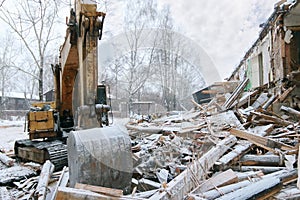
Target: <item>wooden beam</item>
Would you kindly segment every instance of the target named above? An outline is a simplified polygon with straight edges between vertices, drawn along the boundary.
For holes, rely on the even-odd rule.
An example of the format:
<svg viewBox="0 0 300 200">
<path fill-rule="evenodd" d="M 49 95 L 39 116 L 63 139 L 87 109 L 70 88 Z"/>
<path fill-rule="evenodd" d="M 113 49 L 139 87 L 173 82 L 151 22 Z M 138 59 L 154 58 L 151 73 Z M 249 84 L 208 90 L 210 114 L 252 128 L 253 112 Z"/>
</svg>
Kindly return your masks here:
<svg viewBox="0 0 300 200">
<path fill-rule="evenodd" d="M 228 170 L 210 178 L 211 179 L 206 180 L 193 190 L 191 193 L 202 193 L 212 189 L 216 187 L 222 186 L 228 184 L 230 184 L 238 182 L 238 178 L 236 174 L 234 173 L 232 169 L 230 169 Z"/>
<path fill-rule="evenodd" d="M 97 193 L 86 190 L 79 189 L 66 187 L 60 187 L 59 186 L 57 195 L 56 200 L 87 200 L 85 199 L 92 200 L 116 200 L 121 198 L 115 197 L 102 195 Z"/>
<path fill-rule="evenodd" d="M 240 130 L 232 128 L 229 131 L 231 134 L 237 136 L 237 137 L 245 139 L 256 145 L 274 153 L 277 153 L 277 150 L 275 149 L 279 149 L 283 151 L 290 151 L 295 149 L 295 147 L 289 145 L 283 144 L 285 143 L 278 142 L 269 138 L 267 138 Z"/>
<path fill-rule="evenodd" d="M 62 171 L 61 172 L 61 176 L 60 174 L 59 180 L 58 180 L 53 193 L 52 196 L 51 200 L 55 200 L 57 193 L 58 187 L 63 187 L 61 186 L 65 187 L 67 185 L 69 178 L 69 174 L 68 169 L 65 165 Z"/>
<path fill-rule="evenodd" d="M 282 166 L 284 165 L 284 161 L 282 157 L 283 156 L 275 155 L 252 155 L 248 154 L 243 156 L 242 156 L 239 161 L 240 164 L 242 165 L 266 166 Z"/>
<path fill-rule="evenodd" d="M 292 108 L 284 106 L 281 106 L 280 110 L 282 110 L 294 115 L 296 115 L 299 119 L 300 115 L 300 112 Z"/>
<path fill-rule="evenodd" d="M 200 158 L 194 162 L 189 165 L 186 170 L 185 170 L 171 181 L 167 184 L 167 188 L 162 191 L 157 192 L 148 199 L 153 200 L 167 199 L 178 200 L 182 200 L 186 194 L 198 185 L 201 179 L 221 156 L 233 145 L 237 142 L 237 138 L 231 135 L 219 142 L 216 146 L 211 149 Z"/>
<path fill-rule="evenodd" d="M 36 186 L 36 191 L 34 192 L 34 196 L 38 198 L 38 200 L 44 200 L 46 198 L 47 192 L 48 183 L 52 174 L 54 170 L 54 166 L 48 159 L 44 164 L 40 175 L 37 187 Z"/>
<path fill-rule="evenodd" d="M 242 81 L 238 87 L 236 88 L 232 94 L 226 101 L 223 105 L 223 106 L 225 109 L 229 109 L 237 98 L 238 98 L 243 91 L 244 88 L 246 87 L 249 80 L 247 77 L 246 79 Z"/>
<path fill-rule="evenodd" d="M 76 183 L 75 186 L 76 189 L 82 189 L 87 190 L 101 194 L 117 197 L 121 197 L 123 194 L 123 190 L 110 188 L 99 186 L 90 185 L 78 183 Z"/>
<path fill-rule="evenodd" d="M 286 126 L 292 124 L 292 122 L 287 121 L 274 116 L 267 115 L 262 113 L 256 112 L 251 112 L 251 114 L 258 116 L 266 120 L 268 120 L 276 124 L 283 125 L 281 126 Z"/>
<path fill-rule="evenodd" d="M 279 178 L 271 177 L 269 178 L 265 178 L 261 180 L 251 184 L 243 188 L 227 194 L 217 199 L 219 200 L 238 199 L 265 199 L 277 193 L 282 188 L 282 184 Z"/>
</svg>

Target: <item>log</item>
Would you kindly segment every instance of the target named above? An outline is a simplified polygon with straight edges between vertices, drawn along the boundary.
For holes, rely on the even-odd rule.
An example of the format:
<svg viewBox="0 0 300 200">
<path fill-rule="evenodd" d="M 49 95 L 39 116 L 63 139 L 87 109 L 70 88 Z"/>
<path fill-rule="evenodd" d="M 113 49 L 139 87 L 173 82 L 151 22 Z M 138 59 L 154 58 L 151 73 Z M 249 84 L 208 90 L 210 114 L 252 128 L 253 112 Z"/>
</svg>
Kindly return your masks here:
<svg viewBox="0 0 300 200">
<path fill-rule="evenodd" d="M 238 179 L 237 175 L 233 172 L 234 171 L 230 169 L 217 175 L 205 181 L 200 185 L 194 189 L 191 193 L 202 193 L 212 189 L 223 185 L 230 184 L 234 183 L 238 181 Z"/>
<path fill-rule="evenodd" d="M 42 169 L 41 172 L 38 183 L 37 187 L 34 193 L 34 196 L 39 200 L 44 200 L 46 197 L 47 193 L 47 189 L 48 183 L 52 174 L 54 169 L 54 166 L 48 159 L 44 164 Z"/>
<path fill-rule="evenodd" d="M 291 114 L 296 115 L 299 119 L 300 115 L 300 112 L 292 108 L 284 106 L 281 106 L 280 110 L 282 110 Z"/>
<path fill-rule="evenodd" d="M 2 153 L 0 153 L 0 161 L 4 164 L 9 167 L 13 166 L 15 162 L 14 159 L 13 159 Z"/>
<path fill-rule="evenodd" d="M 87 200 L 85 199 L 92 200 L 106 200 L 104 199 L 110 200 L 114 200 L 121 199 L 123 198 L 107 196 L 93 192 L 86 190 L 79 189 L 73 188 L 64 187 L 60 187 L 59 186 L 57 195 L 56 200 Z"/>
<path fill-rule="evenodd" d="M 284 164 L 284 159 L 281 157 L 283 156 L 273 155 L 245 155 L 240 158 L 239 162 L 241 165 L 264 166 L 283 166 Z"/>
<path fill-rule="evenodd" d="M 98 186 L 84 184 L 78 183 L 76 183 L 75 186 L 76 189 L 82 189 L 87 190 L 101 194 L 108 195 L 108 196 L 121 197 L 123 194 L 123 190 L 110 188 Z"/>
<path fill-rule="evenodd" d="M 163 199 L 167 199 L 180 200 L 184 198 L 184 196 L 199 184 L 200 179 L 204 176 L 213 165 L 230 147 L 236 143 L 237 139 L 233 136 L 228 136 L 228 137 L 219 142 L 216 146 L 212 148 L 207 152 L 200 158 L 194 162 L 190 164 L 186 170 L 185 170 L 171 181 L 168 183 L 167 187 L 164 191 L 160 192 L 156 192 L 150 199 L 155 200 Z"/>
<path fill-rule="evenodd" d="M 281 190 L 282 184 L 279 178 L 271 177 L 269 178 L 265 178 L 261 180 L 251 184 L 243 188 L 237 190 L 233 192 L 227 194 L 219 198 L 216 199 L 220 200 L 237 199 L 265 199 L 272 196 L 273 195 L 279 191 Z"/>
<path fill-rule="evenodd" d="M 277 150 L 275 149 L 279 149 L 283 151 L 290 151 L 295 149 L 295 147 L 289 145 L 283 144 L 285 143 L 278 142 L 269 138 L 267 138 L 260 136 L 244 131 L 232 128 L 229 131 L 231 134 L 236 136 L 247 140 L 254 144 L 263 148 L 274 153 L 277 153 Z"/>
</svg>

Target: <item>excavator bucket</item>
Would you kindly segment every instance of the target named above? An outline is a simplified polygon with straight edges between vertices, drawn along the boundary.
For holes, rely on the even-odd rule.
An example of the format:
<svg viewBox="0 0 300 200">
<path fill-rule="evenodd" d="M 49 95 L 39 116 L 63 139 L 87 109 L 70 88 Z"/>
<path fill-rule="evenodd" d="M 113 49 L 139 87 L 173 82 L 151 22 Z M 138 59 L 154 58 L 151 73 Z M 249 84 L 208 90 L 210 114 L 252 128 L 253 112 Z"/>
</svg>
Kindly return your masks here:
<svg viewBox="0 0 300 200">
<path fill-rule="evenodd" d="M 73 131 L 70 133 L 67 144 L 68 148 L 68 155 L 70 175 L 70 186 L 73 187 L 77 182 L 79 183 L 102 186 L 111 188 L 122 189 L 125 195 L 129 192 L 131 183 L 133 166 L 132 161 L 131 146 L 131 142 L 127 132 L 114 125 L 113 127 L 97 128 L 83 130 Z"/>
</svg>

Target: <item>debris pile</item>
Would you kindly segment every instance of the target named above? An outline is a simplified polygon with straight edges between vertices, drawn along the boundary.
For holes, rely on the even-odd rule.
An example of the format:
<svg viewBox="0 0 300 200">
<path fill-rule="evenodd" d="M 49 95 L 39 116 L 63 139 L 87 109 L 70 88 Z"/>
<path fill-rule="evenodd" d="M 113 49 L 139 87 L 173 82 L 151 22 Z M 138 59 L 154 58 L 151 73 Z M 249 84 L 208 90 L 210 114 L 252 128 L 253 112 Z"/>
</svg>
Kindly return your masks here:
<svg viewBox="0 0 300 200">
<path fill-rule="evenodd" d="M 195 106 L 194 110 L 173 116 L 164 117 L 147 122 L 133 121 L 127 125 L 134 144 L 133 148 L 135 164 L 136 164 L 133 184 L 134 192 L 131 196 L 153 199 L 233 199 L 266 198 L 283 199 L 299 197 L 300 192 L 297 188 L 297 178 L 298 140 L 300 128 L 299 117 L 298 97 L 292 93 L 295 87 L 283 83 L 280 95 L 274 95 L 275 88 L 264 86 L 249 92 L 243 92 L 248 80 L 246 79 L 240 83 L 232 82 L 216 83 L 212 86 L 198 92 L 201 98 L 193 100 Z M 208 101 L 203 101 L 203 94 L 210 94 Z"/>
<path fill-rule="evenodd" d="M 133 163 L 134 168 L 130 195 L 124 195 L 122 190 L 78 183 L 73 188 L 67 187 L 69 178 L 68 170 L 66 166 L 62 171 L 53 173 L 53 165 L 48 161 L 42 166 L 36 166 L 32 164 L 20 164 L 4 154 L 0 154 L 0 178 L 1 182 L 0 195 L 3 199 L 28 199 L 32 198 L 73 199 L 93 198 L 98 199 L 182 199 L 236 199 L 265 198 L 281 199 L 298 198 L 300 195 L 297 166 L 299 166 L 298 151 L 298 140 L 300 128 L 297 97 L 291 94 L 295 87 L 291 86 L 283 88 L 281 95 L 273 95 L 274 89 L 261 87 L 249 92 L 243 92 L 248 80 L 238 83 L 234 82 L 216 83 L 213 87 L 207 88 L 202 92 L 212 94 L 208 102 L 199 102 L 196 97 L 193 101 L 195 108 L 187 112 L 174 112 L 160 118 L 140 117 L 136 120 L 132 120 L 126 125 L 132 140 Z"/>
</svg>

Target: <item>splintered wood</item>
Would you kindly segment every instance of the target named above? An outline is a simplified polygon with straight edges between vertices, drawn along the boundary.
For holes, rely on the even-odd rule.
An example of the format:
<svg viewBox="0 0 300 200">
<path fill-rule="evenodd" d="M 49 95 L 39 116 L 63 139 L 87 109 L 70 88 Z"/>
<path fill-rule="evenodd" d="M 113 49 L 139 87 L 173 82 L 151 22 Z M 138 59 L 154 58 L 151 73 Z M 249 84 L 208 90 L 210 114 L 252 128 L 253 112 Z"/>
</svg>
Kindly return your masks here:
<svg viewBox="0 0 300 200">
<path fill-rule="evenodd" d="M 217 94 L 226 92 L 226 90 L 214 89 L 215 86 L 202 91 L 203 94 L 212 94 L 213 98 L 207 103 L 192 101 L 196 108 L 186 113 L 157 119 L 150 122 L 139 123 L 133 120 L 129 125 L 132 141 L 137 144 L 133 149 L 136 164 L 133 184 L 135 188 L 132 197 L 144 197 L 155 200 L 160 199 L 264 199 L 282 197 L 284 192 L 289 192 L 286 186 L 293 186 L 290 193 L 296 196 L 295 190 L 297 179 L 297 170 L 293 169 L 297 165 L 298 151 L 298 142 L 300 127 L 299 120 L 296 118 L 300 112 L 292 108 L 288 107 L 286 103 L 294 87 L 291 87 L 284 91 L 282 95 L 273 95 L 259 88 L 255 91 L 243 94 L 243 90 L 249 80 L 245 80 L 231 90 L 227 100 L 222 102 Z M 156 175 L 160 169 L 168 170 L 169 176 L 163 184 Z M 145 177 L 151 180 L 152 187 L 141 189 L 142 181 Z M 275 113 L 271 109 L 279 103 L 285 103 L 285 106 L 281 106 L 282 113 Z M 193 149 L 191 154 L 185 153 L 184 149 Z M 181 162 L 190 158 L 190 162 Z M 169 147 L 168 154 L 164 153 Z M 215 102 L 219 102 L 217 108 Z M 181 165 L 175 164 L 180 162 Z"/>
<path fill-rule="evenodd" d="M 283 91 L 282 95 L 272 95 L 261 89 L 250 92 L 242 92 L 248 80 L 245 80 L 239 84 L 224 84 L 218 83 L 213 87 L 207 89 L 205 93 L 215 94 L 210 102 L 204 103 L 193 101 L 195 108 L 189 111 L 179 112 L 154 119 L 143 120 L 133 119 L 126 125 L 132 141 L 132 159 L 134 167 L 130 193 L 121 190 L 83 183 L 77 183 L 73 189 L 68 187 L 69 172 L 66 167 L 60 172 L 52 173 L 52 165 L 47 161 L 43 166 L 42 172 L 37 177 L 35 171 L 25 166 L 21 166 L 8 156 L 0 154 L 0 183 L 4 186 L 15 185 L 14 190 L 7 187 L 0 187 L 0 194 L 2 199 L 33 199 L 31 198 L 58 200 L 73 199 L 77 200 L 90 199 L 150 199 L 154 200 L 165 199 L 177 200 L 186 199 L 283 199 L 300 197 L 298 171 L 296 167 L 300 164 L 298 159 L 300 130 L 299 117 L 299 110 L 286 102 L 290 100 L 291 87 Z M 225 93 L 229 91 L 227 100 L 219 97 L 218 92 Z M 47 190 L 52 181 L 56 182 L 52 190 Z M 279 108 L 280 112 L 274 112 L 273 107 Z M 230 86 L 222 90 L 221 85 Z M 14 173 L 17 169 L 18 173 Z"/>
</svg>

